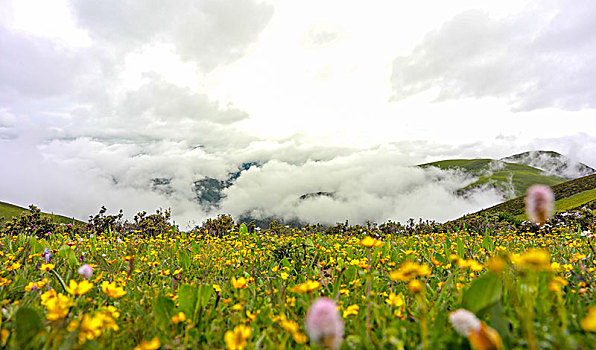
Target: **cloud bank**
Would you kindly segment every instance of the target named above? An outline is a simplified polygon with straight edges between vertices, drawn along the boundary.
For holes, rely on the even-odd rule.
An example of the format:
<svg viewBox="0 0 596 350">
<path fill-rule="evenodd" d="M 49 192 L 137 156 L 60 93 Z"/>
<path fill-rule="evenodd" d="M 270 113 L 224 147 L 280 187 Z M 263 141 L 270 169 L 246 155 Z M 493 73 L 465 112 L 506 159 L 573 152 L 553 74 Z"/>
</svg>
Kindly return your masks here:
<svg viewBox="0 0 596 350">
<path fill-rule="evenodd" d="M 596 3 L 589 1 L 580 1 L 573 4 L 555 1 L 532 3 L 524 12 L 502 19 L 495 19 L 482 10 L 470 10 L 462 13 L 446 23 L 438 30 L 432 32 L 408 55 L 394 59 L 391 81 L 395 99 L 399 100 L 432 88 L 439 89 L 437 100 L 491 97 L 507 98 L 513 110 L 531 110 L 548 107 L 572 110 L 596 107 L 596 89 L 592 83 L 596 78 L 596 67 L 592 64 L 596 58 L 596 25 L 593 19 L 596 14 Z"/>
</svg>

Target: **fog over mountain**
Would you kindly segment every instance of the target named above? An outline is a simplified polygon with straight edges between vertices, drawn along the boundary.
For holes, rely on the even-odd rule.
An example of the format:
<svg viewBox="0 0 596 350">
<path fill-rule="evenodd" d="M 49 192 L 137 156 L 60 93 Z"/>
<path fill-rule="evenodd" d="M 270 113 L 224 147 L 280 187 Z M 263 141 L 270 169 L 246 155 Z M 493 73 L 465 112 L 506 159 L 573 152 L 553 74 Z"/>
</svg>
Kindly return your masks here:
<svg viewBox="0 0 596 350">
<path fill-rule="evenodd" d="M 529 165 L 543 170 L 546 174 L 560 176 L 569 180 L 589 175 L 596 173 L 595 169 L 584 164 L 577 160 L 572 159 L 556 152 L 540 151 L 529 151 L 500 159 L 507 162 L 514 162 Z"/>
</svg>

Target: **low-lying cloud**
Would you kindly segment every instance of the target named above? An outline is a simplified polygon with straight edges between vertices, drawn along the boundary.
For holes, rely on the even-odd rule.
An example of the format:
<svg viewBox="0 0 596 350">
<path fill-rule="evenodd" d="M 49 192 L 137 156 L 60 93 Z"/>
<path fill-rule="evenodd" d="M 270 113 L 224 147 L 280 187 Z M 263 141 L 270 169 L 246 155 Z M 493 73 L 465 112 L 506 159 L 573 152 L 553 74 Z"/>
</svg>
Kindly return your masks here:
<svg viewBox="0 0 596 350">
<path fill-rule="evenodd" d="M 424 169 L 410 166 L 398 150 L 376 149 L 364 151 L 344 150 L 343 155 L 324 157 L 323 146 L 291 151 L 287 145 L 278 147 L 286 150 L 276 157 L 274 152 L 256 146 L 239 154 L 209 153 L 201 148 L 193 148 L 185 141 L 161 141 L 144 145 L 125 143 L 107 143 L 85 138 L 70 140 L 55 140 L 41 145 L 24 138 L 15 141 L 0 143 L 0 153 L 7 155 L 3 160 L 8 165 L 0 174 L 0 192 L 3 200 L 22 205 L 35 204 L 48 211 L 53 211 L 83 219 L 96 213 L 103 204 L 112 212 L 123 209 L 128 219 L 140 210 L 153 211 L 160 208 L 172 208 L 173 218 L 183 227 L 192 227 L 220 213 L 232 214 L 235 219 L 245 216 L 261 219 L 274 217 L 285 220 L 298 219 L 305 222 L 331 224 L 348 220 L 353 223 L 363 223 L 367 221 L 385 222 L 389 219 L 403 222 L 410 218 L 421 218 L 443 221 L 492 205 L 502 198 L 494 191 L 479 191 L 465 198 L 456 196 L 453 192 L 472 181 L 470 177 L 460 173 L 442 171 L 435 168 Z M 200 205 L 193 188 L 193 182 L 207 177 L 226 180 L 246 159 L 263 165 L 244 170 L 234 183 L 223 191 L 224 198 L 216 209 L 208 210 Z M 153 186 L 153 179 L 169 179 L 167 192 Z M 312 196 L 301 199 L 302 195 L 326 191 L 332 196 Z"/>
</svg>

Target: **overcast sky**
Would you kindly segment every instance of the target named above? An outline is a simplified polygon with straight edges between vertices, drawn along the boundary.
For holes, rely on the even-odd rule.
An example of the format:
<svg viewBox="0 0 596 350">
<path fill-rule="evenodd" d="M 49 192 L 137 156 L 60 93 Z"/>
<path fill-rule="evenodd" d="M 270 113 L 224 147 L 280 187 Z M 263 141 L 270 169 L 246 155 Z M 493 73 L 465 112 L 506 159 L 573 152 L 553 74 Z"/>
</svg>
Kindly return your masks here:
<svg viewBox="0 0 596 350">
<path fill-rule="evenodd" d="M 483 192 L 466 199 L 452 197 L 452 191 L 470 179 L 455 174 L 436 182 L 437 175 L 410 166 L 430 161 L 453 158 L 498 158 L 530 150 L 554 150 L 596 168 L 596 1 L 373 1 L 207 0 L 137 1 L 133 0 L 69 1 L 0 0 L 0 200 L 25 206 L 32 203 L 44 209 L 85 219 L 105 204 L 113 213 L 122 208 L 129 217 L 139 211 L 170 207 L 179 224 L 197 223 L 219 212 L 240 215 L 295 217 L 320 222 L 406 220 L 410 217 L 446 220 L 498 202 L 496 193 Z M 261 166 L 242 173 L 236 184 L 227 189 L 219 210 L 209 212 L 196 203 L 192 182 L 207 177 L 224 179 L 244 162 L 258 162 Z M 171 178 L 171 192 L 156 191 L 151 185 L 154 178 Z M 321 191 L 332 192 L 337 196 L 297 201 L 302 194 Z"/>
</svg>

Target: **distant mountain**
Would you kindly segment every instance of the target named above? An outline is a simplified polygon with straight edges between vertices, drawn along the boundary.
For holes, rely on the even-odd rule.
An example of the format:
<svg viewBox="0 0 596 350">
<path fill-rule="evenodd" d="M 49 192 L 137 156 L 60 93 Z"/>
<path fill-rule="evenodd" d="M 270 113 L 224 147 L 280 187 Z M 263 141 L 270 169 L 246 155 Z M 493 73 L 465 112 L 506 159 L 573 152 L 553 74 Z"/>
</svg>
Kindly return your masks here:
<svg viewBox="0 0 596 350">
<path fill-rule="evenodd" d="M 596 174 L 596 169 L 590 167 L 582 163 L 553 151 L 529 151 L 500 159 L 505 162 L 524 164 L 542 170 L 547 174 L 561 177 L 570 180 L 582 177 L 589 175 Z"/>
<path fill-rule="evenodd" d="M 543 170 L 527 165 L 493 159 L 453 159 L 423 164 L 418 166 L 425 168 L 433 166 L 445 170 L 459 170 L 476 178 L 474 182 L 467 186 L 460 188 L 456 193 L 464 196 L 476 189 L 485 188 L 493 188 L 501 192 L 504 198 L 508 199 L 522 196 L 531 185 L 539 183 L 551 186 L 565 182 L 565 178 L 558 176 L 546 174 Z"/>
</svg>

